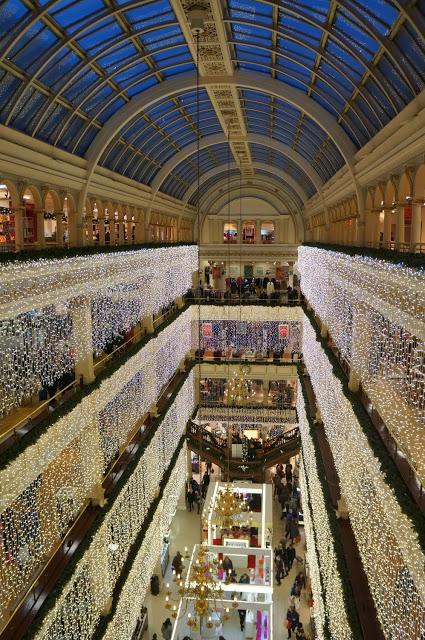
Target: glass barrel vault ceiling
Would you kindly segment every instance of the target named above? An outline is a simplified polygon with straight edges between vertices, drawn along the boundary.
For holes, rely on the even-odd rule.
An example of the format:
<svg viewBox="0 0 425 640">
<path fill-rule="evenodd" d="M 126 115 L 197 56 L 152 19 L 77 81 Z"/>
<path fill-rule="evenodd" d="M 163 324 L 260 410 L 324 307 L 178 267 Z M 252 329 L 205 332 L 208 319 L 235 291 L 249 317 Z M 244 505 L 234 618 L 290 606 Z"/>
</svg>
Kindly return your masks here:
<svg viewBox="0 0 425 640">
<path fill-rule="evenodd" d="M 95 137 L 112 115 L 137 95 L 177 75 L 195 70 L 194 62 L 169 0 L 153 2 L 116 0 L 4 0 L 0 4 L 0 122 L 83 157 Z M 359 149 L 423 89 L 425 74 L 425 0 L 409 2 L 402 0 L 282 0 L 276 1 L 228 0 L 224 4 L 224 18 L 229 50 L 235 68 L 266 74 L 281 83 L 296 87 L 330 114 Z M 197 140 L 195 92 L 184 92 L 172 98 L 164 99 L 136 117 L 114 136 L 101 158 L 101 164 L 149 186 L 162 166 L 178 151 Z M 345 163 L 333 142 L 321 127 L 300 110 L 273 96 L 239 87 L 239 95 L 248 133 L 265 136 L 287 145 L 306 159 L 324 182 Z M 254 161 L 268 162 L 296 179 L 309 196 L 315 191 L 313 186 L 303 171 L 283 155 L 252 144 L 251 153 Z M 161 190 L 179 199 L 196 177 L 194 156 L 179 164 L 163 183 Z M 201 137 L 223 132 L 205 89 L 201 91 Z M 202 151 L 202 173 L 227 163 L 228 155 L 225 144 Z"/>
</svg>

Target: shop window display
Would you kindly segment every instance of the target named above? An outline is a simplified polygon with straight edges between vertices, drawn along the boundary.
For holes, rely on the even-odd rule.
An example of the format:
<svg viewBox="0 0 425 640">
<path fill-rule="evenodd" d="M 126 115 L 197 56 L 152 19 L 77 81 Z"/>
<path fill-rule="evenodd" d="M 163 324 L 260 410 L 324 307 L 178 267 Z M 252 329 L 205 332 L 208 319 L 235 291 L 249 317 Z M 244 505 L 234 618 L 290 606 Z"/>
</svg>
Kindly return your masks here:
<svg viewBox="0 0 425 640">
<path fill-rule="evenodd" d="M 238 234 L 236 224 L 232 223 L 225 223 L 224 226 L 224 242 L 229 243 L 236 243 Z"/>
<path fill-rule="evenodd" d="M 261 225 L 261 242 L 264 244 L 269 244 L 274 243 L 275 239 L 275 230 L 274 223 L 270 222 L 263 222 Z"/>
<path fill-rule="evenodd" d="M 203 321 L 201 328 L 201 348 L 207 351 L 215 352 L 219 351 L 233 357 L 244 357 L 254 359 L 258 357 L 273 356 L 278 353 L 280 357 L 285 354 L 290 357 L 300 352 L 300 324 L 296 322 L 281 323 L 276 321 L 264 322 L 243 322 L 218 320 L 216 321 Z"/>
<path fill-rule="evenodd" d="M 256 234 L 255 223 L 253 222 L 244 222 L 242 230 L 242 242 L 248 244 L 255 243 L 256 239 Z"/>
</svg>

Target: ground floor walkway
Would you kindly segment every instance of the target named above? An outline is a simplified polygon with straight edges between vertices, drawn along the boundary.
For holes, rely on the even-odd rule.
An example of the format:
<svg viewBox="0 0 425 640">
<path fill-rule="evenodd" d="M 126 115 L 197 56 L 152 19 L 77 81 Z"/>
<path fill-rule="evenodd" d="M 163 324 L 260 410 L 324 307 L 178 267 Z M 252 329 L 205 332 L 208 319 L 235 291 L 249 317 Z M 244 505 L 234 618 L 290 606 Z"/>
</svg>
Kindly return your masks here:
<svg viewBox="0 0 425 640">
<path fill-rule="evenodd" d="M 190 512 L 186 509 L 184 496 L 182 496 L 171 527 L 170 536 L 170 559 L 159 595 L 155 596 L 149 594 L 145 604 L 148 610 L 149 627 L 144 638 L 153 639 L 153 633 L 157 635 L 158 640 L 162 640 L 161 631 L 162 624 L 167 617 L 171 618 L 170 611 L 165 608 L 165 583 L 172 583 L 171 561 L 178 550 L 183 554 L 186 546 L 191 553 L 193 545 L 200 542 L 201 532 L 200 516 L 197 512 L 196 508 Z M 288 576 L 282 579 L 280 587 L 274 579 L 273 608 L 273 640 L 283 640 L 287 637 L 286 622 L 286 615 L 290 597 L 290 593 L 296 576 L 299 571 L 304 569 L 304 562 L 300 565 L 296 560 Z M 231 619 L 223 625 L 223 634 L 226 640 L 245 640 L 245 634 L 240 631 L 238 614 L 236 610 L 230 611 Z M 280 540 L 283 536 L 283 527 L 279 502 L 274 498 L 273 503 L 273 547 L 278 546 Z M 303 589 L 300 600 L 300 619 L 310 638 L 309 613 L 306 590 Z M 304 530 L 300 526 L 301 540 L 296 546 L 296 555 L 303 560 L 305 545 Z M 216 471 L 213 475 L 215 481 L 220 479 Z"/>
</svg>

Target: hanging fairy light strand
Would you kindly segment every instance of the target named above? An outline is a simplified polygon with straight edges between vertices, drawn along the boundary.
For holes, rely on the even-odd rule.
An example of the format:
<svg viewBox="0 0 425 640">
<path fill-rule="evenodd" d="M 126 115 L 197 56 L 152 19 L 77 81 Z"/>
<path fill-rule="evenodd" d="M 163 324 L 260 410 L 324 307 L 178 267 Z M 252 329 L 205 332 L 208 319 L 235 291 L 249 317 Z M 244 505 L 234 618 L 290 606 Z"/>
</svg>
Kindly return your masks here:
<svg viewBox="0 0 425 640">
<path fill-rule="evenodd" d="M 373 597 L 379 620 L 386 636 L 395 638 L 418 637 L 424 632 L 425 606 L 425 584 L 424 557 L 411 521 L 403 512 L 394 493 L 386 481 L 379 462 L 374 455 L 349 401 L 344 395 L 341 383 L 333 373 L 332 366 L 316 337 L 315 332 L 308 319 L 305 319 L 303 330 L 303 355 L 320 411 L 325 430 L 333 455 L 341 486 L 341 492 L 347 504 L 350 520 Z M 407 607 L 409 614 L 400 625 L 398 613 L 403 607 Z"/>
</svg>

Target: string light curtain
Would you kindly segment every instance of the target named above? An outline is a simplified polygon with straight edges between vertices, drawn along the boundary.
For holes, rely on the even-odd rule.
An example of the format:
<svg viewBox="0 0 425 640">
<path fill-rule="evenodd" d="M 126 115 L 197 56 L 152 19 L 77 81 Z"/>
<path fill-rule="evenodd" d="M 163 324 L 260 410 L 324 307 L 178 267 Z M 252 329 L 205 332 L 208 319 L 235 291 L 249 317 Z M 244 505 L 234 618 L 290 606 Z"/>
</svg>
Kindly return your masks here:
<svg viewBox="0 0 425 640">
<path fill-rule="evenodd" d="M 42 309 L 32 310 L 12 318 L 0 321 L 0 340 L 2 355 L 0 366 L 0 416 L 4 416 L 41 389 L 54 387 L 60 378 L 73 370 L 75 363 L 75 354 L 72 349 L 72 319 L 68 305 L 50 305 Z"/>
<path fill-rule="evenodd" d="M 325 640 L 325 634 L 324 630 L 325 622 L 325 610 L 321 585 L 321 581 L 318 554 L 314 539 L 314 533 L 312 516 L 307 491 L 306 480 L 304 470 L 304 465 L 301 457 L 301 462 L 299 470 L 299 477 L 302 499 L 304 527 L 305 541 L 306 541 L 305 552 L 306 565 L 308 566 L 314 606 L 311 609 L 311 616 L 314 620 L 314 625 L 315 631 L 319 640 Z"/>
<path fill-rule="evenodd" d="M 66 446 L 76 437 L 86 438 L 86 448 L 90 451 L 91 461 L 84 469 L 84 474 L 101 474 L 107 460 L 112 458 L 116 452 L 118 443 L 122 443 L 137 421 L 157 399 L 157 376 L 168 382 L 174 371 L 170 371 L 169 362 L 155 362 L 153 355 L 156 347 L 155 340 L 161 339 L 161 344 L 170 341 L 178 352 L 177 342 L 185 342 L 184 334 L 190 337 L 191 328 L 190 324 L 191 310 L 187 309 L 177 320 L 165 328 L 157 338 L 150 341 L 97 388 L 81 400 L 79 404 L 67 414 L 55 421 L 43 435 L 32 445 L 28 447 L 6 467 L 0 470 L 0 508 L 6 507 L 45 469 L 48 464 L 57 458 Z M 105 429 L 105 406 L 117 417 L 115 440 L 105 437 L 100 441 L 100 428 Z M 137 403 L 132 404 L 129 411 L 128 404 L 134 401 L 136 379 L 142 371 L 144 381 L 143 394 L 139 396 Z M 128 396 L 121 392 L 125 388 L 130 392 Z M 112 422 L 108 429 L 113 429 Z"/>
<path fill-rule="evenodd" d="M 302 391 L 298 382 L 298 395 L 297 408 L 302 446 L 302 462 L 301 466 L 304 472 L 301 485 L 303 506 L 310 502 L 312 506 L 312 519 L 311 526 L 315 532 L 315 537 L 311 537 L 312 530 L 309 532 L 310 538 L 306 537 L 307 548 L 312 547 L 312 553 L 317 554 L 317 561 L 323 586 L 323 614 L 327 619 L 332 637 L 347 640 L 353 637 L 348 619 L 343 595 L 342 578 L 339 571 L 336 553 L 334 546 L 334 539 L 319 477 L 314 446 L 311 438 Z M 313 589 L 316 594 L 320 591 L 320 582 L 314 585 Z M 319 605 L 319 619 L 321 623 L 323 635 L 323 618 L 321 614 Z"/>
<path fill-rule="evenodd" d="M 425 332 L 423 320 L 425 305 L 425 273 L 385 262 L 359 256 L 351 257 L 340 253 L 308 247 L 299 247 L 299 266 L 302 290 L 315 312 L 326 325 L 335 344 L 354 372 L 400 448 L 408 459 L 421 482 L 425 484 L 425 450 L 423 446 L 423 429 L 425 421 Z M 395 404 L 399 410 L 394 412 Z"/>
<path fill-rule="evenodd" d="M 306 317 L 303 328 L 303 356 L 311 381 L 340 480 L 341 492 L 345 499 L 360 555 L 368 580 L 380 623 L 386 637 L 402 640 L 407 637 L 418 638 L 425 632 L 425 588 L 424 555 L 420 547 L 412 522 L 403 512 L 392 490 L 386 482 L 379 463 L 372 451 L 348 399 L 344 396 L 341 383 L 333 373 L 331 364 L 316 337 L 314 329 Z M 409 611 L 408 615 L 400 617 L 400 611 Z"/>
<path fill-rule="evenodd" d="M 149 581 L 160 555 L 162 541 L 164 536 L 168 533 L 172 518 L 175 512 L 181 492 L 185 484 L 187 460 L 187 447 L 183 446 L 161 502 L 154 515 L 153 520 L 138 552 L 132 567 L 127 577 L 113 617 L 107 628 L 105 635 L 105 640 L 116 640 L 116 638 L 130 638 L 139 617 L 141 608 L 144 604 L 149 587 Z"/>
<path fill-rule="evenodd" d="M 194 380 L 192 372 L 181 389 L 131 476 L 121 490 L 77 567 L 76 571 L 58 598 L 55 607 L 47 616 L 40 631 L 36 636 L 36 640 L 43 640 L 57 638 L 91 638 L 94 628 L 119 576 L 131 546 L 142 526 L 150 505 L 157 493 L 159 482 L 169 466 L 177 444 L 186 427 L 186 423 L 194 408 Z M 170 488 L 175 500 L 174 512 L 177 502 L 177 488 L 182 489 L 184 484 L 186 463 L 186 448 L 183 447 L 164 493 L 161 505 L 161 514 L 163 506 L 172 507 L 172 498 L 166 497 Z M 87 617 L 76 624 L 75 615 L 81 612 L 81 603 L 74 607 L 75 601 L 83 600 Z M 167 524 L 167 519 L 159 517 L 160 526 L 155 531 L 160 541 L 162 539 L 161 528 Z M 174 436 L 173 440 L 169 437 L 172 430 Z M 155 553 L 155 546 L 149 553 Z M 153 558 L 158 559 L 159 553 Z"/>
<path fill-rule="evenodd" d="M 276 321 L 269 322 L 265 321 L 249 322 L 233 320 L 222 320 L 210 321 L 202 321 L 201 334 L 201 348 L 209 351 L 222 350 L 231 347 L 239 351 L 253 351 L 265 354 L 269 351 L 285 352 L 289 354 L 294 352 L 299 353 L 301 349 L 300 323 Z"/>
<path fill-rule="evenodd" d="M 192 272 L 197 269 L 198 249 L 194 246 L 181 246 L 104 254 L 58 260 L 45 260 L 5 264 L 0 267 L 2 282 L 0 286 L 0 339 L 4 356 L 0 365 L 0 416 L 5 415 L 43 388 L 53 387 L 65 375 L 73 372 L 75 362 L 92 352 L 97 355 L 145 317 L 158 312 L 177 297 L 185 294 L 192 284 Z M 82 299 L 87 301 L 90 312 L 85 322 L 88 335 L 83 347 L 80 339 L 73 340 L 73 327 L 79 311 L 75 302 Z"/>
<path fill-rule="evenodd" d="M 102 406 L 110 409 L 112 419 L 117 418 L 116 433 L 111 422 L 106 433 L 105 412 L 95 412 L 105 398 L 103 384 L 67 415 L 60 419 L 33 445 L 29 447 L 0 474 L 3 506 L 0 517 L 7 541 L 0 551 L 0 572 L 3 588 L 0 597 L 0 612 L 4 610 L 28 582 L 33 572 L 50 551 L 78 513 L 95 485 L 101 482 L 105 468 L 128 438 L 128 434 L 156 399 L 156 372 L 150 360 L 143 362 L 143 354 L 134 356 L 143 363 L 142 375 L 153 378 L 150 395 L 145 394 L 146 386 L 138 389 L 140 403 L 134 402 L 134 391 L 139 377 L 139 373 L 111 400 Z M 154 473 L 155 468 L 166 469 L 176 442 L 184 430 L 193 408 L 193 375 L 191 372 L 150 446 L 157 451 L 156 459 L 158 464 L 153 465 L 149 462 L 140 477 L 139 490 L 149 502 L 155 494 L 159 479 Z M 171 326 L 164 330 L 172 341 L 176 340 Z M 115 389 L 108 379 L 105 384 L 108 391 Z M 187 314 L 186 329 L 190 336 L 190 322 Z M 132 518 L 128 518 L 124 525 L 126 531 Z M 120 377 L 121 369 L 111 377 Z M 35 482 L 41 486 L 35 490 Z M 19 560 L 25 555 L 25 563 Z M 131 393 L 126 395 L 129 385 Z M 21 509 L 24 502 L 26 510 Z M 148 487 L 148 478 L 152 479 Z"/>
</svg>

